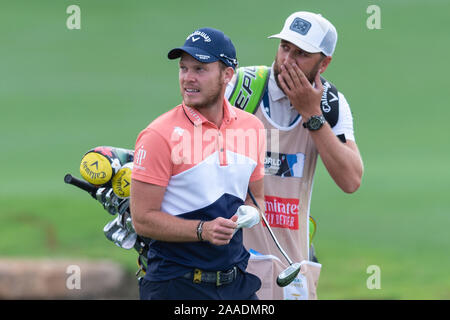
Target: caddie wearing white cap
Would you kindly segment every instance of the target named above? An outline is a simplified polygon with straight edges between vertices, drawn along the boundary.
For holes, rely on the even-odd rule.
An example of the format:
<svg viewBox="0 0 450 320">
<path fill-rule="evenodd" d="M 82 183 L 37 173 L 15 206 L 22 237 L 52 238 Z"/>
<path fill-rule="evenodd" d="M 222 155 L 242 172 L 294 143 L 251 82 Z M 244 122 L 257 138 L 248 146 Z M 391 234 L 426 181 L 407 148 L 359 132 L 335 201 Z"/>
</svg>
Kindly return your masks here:
<svg viewBox="0 0 450 320">
<path fill-rule="evenodd" d="M 288 265 L 262 224 L 244 231 L 244 245 L 252 253 L 247 270 L 259 276 L 263 284 L 257 296 L 261 299 L 317 299 L 316 290 L 321 267 L 311 250 L 311 238 L 315 224 L 310 218 L 310 202 L 318 154 L 336 184 L 346 193 L 353 193 L 359 188 L 363 173 L 363 164 L 354 136 L 352 115 L 346 98 L 336 87 L 321 76 L 332 60 L 338 38 L 336 29 L 329 21 L 319 14 L 308 12 L 295 12 L 287 18 L 280 33 L 268 37 L 280 39 L 275 59 L 271 67 L 262 66 L 244 67 L 239 68 L 233 81 L 228 86 L 226 95 L 232 104 L 256 115 L 263 123 L 267 132 L 267 153 L 265 159 L 264 199 L 265 215 L 281 245 L 294 262 L 301 262 L 302 268 L 296 279 L 286 287 L 277 287 L 275 279 Z M 326 195 L 317 195 L 314 201 L 329 201 Z M 335 215 L 345 208 L 336 208 Z"/>
</svg>

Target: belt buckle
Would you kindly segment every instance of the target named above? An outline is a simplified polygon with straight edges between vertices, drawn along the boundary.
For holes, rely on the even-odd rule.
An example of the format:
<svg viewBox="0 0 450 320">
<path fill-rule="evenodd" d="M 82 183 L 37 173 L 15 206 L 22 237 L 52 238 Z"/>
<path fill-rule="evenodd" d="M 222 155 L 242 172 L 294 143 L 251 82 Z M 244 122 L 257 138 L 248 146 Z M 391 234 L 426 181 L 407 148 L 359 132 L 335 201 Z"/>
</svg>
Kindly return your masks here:
<svg viewBox="0 0 450 320">
<path fill-rule="evenodd" d="M 237 269 L 238 268 L 234 267 L 233 268 L 227 271 L 228 272 L 217 271 L 216 274 L 216 286 L 220 286 L 224 283 L 221 283 L 220 278 L 223 272 L 224 273 L 228 276 L 230 276 L 226 279 L 226 283 L 229 283 L 233 281 L 234 281 L 236 275 Z M 230 280 L 231 278 L 231 281 Z"/>
</svg>

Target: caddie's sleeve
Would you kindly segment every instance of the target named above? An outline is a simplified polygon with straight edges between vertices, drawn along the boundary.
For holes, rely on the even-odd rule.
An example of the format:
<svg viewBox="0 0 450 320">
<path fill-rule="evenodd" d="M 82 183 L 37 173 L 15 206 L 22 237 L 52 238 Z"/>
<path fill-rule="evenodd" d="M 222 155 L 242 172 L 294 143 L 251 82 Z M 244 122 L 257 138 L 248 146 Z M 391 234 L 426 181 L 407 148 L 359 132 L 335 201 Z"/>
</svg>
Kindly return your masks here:
<svg viewBox="0 0 450 320">
<path fill-rule="evenodd" d="M 173 163 L 171 160 L 171 153 L 169 144 L 160 133 L 150 128 L 145 128 L 139 135 L 136 142 L 132 175 L 132 179 L 165 187 L 167 186 L 172 175 L 173 167 Z"/>
<path fill-rule="evenodd" d="M 250 182 L 256 181 L 259 180 L 264 177 L 265 172 L 264 165 L 264 161 L 266 154 L 266 131 L 263 124 L 260 120 L 255 117 L 254 117 L 256 121 L 255 127 L 257 128 L 258 134 L 258 146 L 257 159 L 255 159 L 257 163 L 257 164 L 250 178 Z"/>
</svg>

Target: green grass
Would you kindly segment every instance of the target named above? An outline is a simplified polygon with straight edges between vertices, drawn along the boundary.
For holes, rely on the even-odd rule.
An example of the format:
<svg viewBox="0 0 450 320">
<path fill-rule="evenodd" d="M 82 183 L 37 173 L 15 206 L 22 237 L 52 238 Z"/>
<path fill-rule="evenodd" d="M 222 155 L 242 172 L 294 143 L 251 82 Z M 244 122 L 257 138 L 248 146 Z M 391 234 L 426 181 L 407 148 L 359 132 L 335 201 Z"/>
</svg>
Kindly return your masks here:
<svg viewBox="0 0 450 320">
<path fill-rule="evenodd" d="M 447 228 L 450 224 L 448 193 L 450 149 L 446 146 L 450 137 L 448 126 L 447 77 L 450 70 L 445 54 L 450 50 L 448 19 L 450 4 L 445 1 L 376 1 L 381 8 L 382 30 L 366 29 L 366 9 L 373 1 L 237 1 L 194 1 L 178 3 L 139 1 L 75 1 L 81 8 L 82 30 L 66 30 L 66 9 L 71 1 L 49 1 L 30 2 L 10 0 L 2 4 L 0 15 L 0 72 L 0 169 L 0 256 L 108 258 L 119 262 L 132 271 L 135 267 L 135 253 L 118 248 L 104 238 L 102 228 L 112 218 L 90 197 L 62 182 L 67 171 L 77 175 L 82 154 L 95 145 L 110 145 L 133 148 L 138 132 L 157 116 L 180 102 L 176 63 L 165 58 L 171 48 L 181 45 L 186 35 L 198 27 L 209 26 L 225 30 L 237 48 L 240 65 L 271 65 L 278 41 L 265 38 L 279 31 L 285 18 L 295 10 L 309 10 L 322 13 L 337 25 L 339 39 L 334 60 L 325 74 L 346 96 L 352 108 L 357 140 L 365 165 L 363 184 L 357 193 L 347 196 L 335 186 L 322 164 L 318 166 L 311 210 L 319 225 L 315 241 L 318 256 L 323 265 L 317 294 L 323 299 L 450 299 L 450 239 Z M 370 290 L 366 288 L 367 268 L 372 264 L 381 268 L 381 290 Z"/>
</svg>

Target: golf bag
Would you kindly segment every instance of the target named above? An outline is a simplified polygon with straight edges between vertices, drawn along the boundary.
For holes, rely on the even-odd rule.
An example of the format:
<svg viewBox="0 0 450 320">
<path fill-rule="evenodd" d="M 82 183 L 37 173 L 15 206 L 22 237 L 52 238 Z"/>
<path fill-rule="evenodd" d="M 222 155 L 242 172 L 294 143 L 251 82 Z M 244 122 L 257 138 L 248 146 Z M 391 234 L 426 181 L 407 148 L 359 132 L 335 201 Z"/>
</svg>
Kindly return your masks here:
<svg viewBox="0 0 450 320">
<path fill-rule="evenodd" d="M 128 250 L 134 248 L 138 254 L 138 264 L 139 268 L 136 274 L 138 277 L 141 271 L 145 273 L 147 268 L 147 256 L 149 239 L 137 235 L 134 229 L 129 206 L 129 202 L 131 179 L 131 174 L 134 156 L 134 151 L 126 149 L 104 146 L 100 146 L 90 150 L 83 155 L 80 166 L 80 173 L 84 180 L 79 179 L 69 174 L 65 176 L 64 181 L 88 192 L 91 196 L 102 204 L 104 209 L 115 218 L 105 225 L 103 231 L 107 239 L 111 241 L 117 246 Z"/>
</svg>

